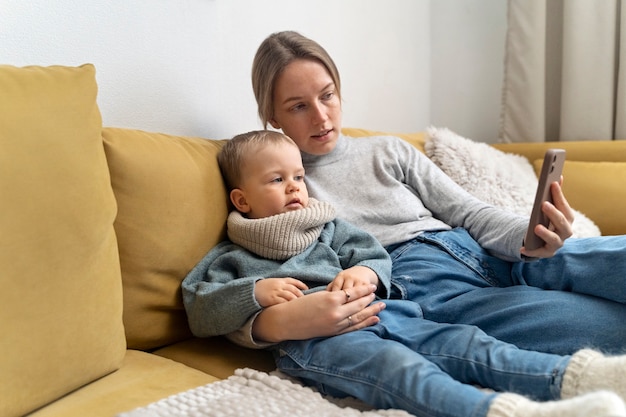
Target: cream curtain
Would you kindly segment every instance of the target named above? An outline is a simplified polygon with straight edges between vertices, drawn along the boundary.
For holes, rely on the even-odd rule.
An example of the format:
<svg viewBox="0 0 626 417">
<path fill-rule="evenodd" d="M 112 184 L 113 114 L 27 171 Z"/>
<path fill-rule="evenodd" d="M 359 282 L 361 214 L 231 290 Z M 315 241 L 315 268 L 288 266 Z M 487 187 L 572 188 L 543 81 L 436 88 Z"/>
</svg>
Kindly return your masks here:
<svg viewBox="0 0 626 417">
<path fill-rule="evenodd" d="M 506 142 L 626 139 L 626 67 L 626 7 L 621 8 L 621 0 L 508 0 L 508 25 L 503 93 L 501 139 Z"/>
</svg>

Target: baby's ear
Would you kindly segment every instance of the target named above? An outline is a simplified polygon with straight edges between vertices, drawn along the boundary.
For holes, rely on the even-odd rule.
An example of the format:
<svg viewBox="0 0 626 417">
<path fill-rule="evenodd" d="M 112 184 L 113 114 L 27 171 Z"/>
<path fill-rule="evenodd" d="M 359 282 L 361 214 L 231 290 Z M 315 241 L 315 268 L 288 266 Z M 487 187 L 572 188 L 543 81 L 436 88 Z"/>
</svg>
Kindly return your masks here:
<svg viewBox="0 0 626 417">
<path fill-rule="evenodd" d="M 235 188 L 230 193 L 230 199 L 232 203 L 237 210 L 242 213 L 247 213 L 250 211 L 250 207 L 247 202 L 245 194 L 241 189 Z"/>
</svg>

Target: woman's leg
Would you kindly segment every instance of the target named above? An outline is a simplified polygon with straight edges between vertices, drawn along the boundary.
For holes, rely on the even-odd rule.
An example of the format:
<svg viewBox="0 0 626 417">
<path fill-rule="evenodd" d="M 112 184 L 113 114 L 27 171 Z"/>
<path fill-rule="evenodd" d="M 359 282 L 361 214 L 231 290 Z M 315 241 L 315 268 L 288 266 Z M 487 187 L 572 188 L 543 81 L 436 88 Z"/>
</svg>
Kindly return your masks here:
<svg viewBox="0 0 626 417">
<path fill-rule="evenodd" d="M 473 326 L 440 324 L 424 320 L 416 303 L 400 300 L 388 300 L 386 309 L 381 312 L 381 323 L 370 328 L 333 337 L 281 343 L 277 352 L 277 365 L 283 372 L 296 377 L 317 388 L 323 393 L 338 397 L 349 395 L 360 399 L 377 408 L 400 408 L 418 416 L 485 416 L 494 396 L 475 388 L 472 383 L 501 391 L 512 391 L 540 400 L 556 399 L 560 397 L 561 382 L 569 357 L 524 351 L 491 338 Z"/>
<path fill-rule="evenodd" d="M 564 246 L 552 257 L 530 262 L 522 262 L 514 264 L 512 273 L 515 280 L 533 287 L 552 290 L 559 290 L 590 295 L 626 304 L 626 236 L 604 236 L 604 237 L 567 240 Z"/>
<path fill-rule="evenodd" d="M 599 268 L 597 275 L 586 267 L 588 277 L 581 277 L 581 261 L 571 261 L 581 256 L 573 254 L 586 251 L 582 245 L 574 244 L 576 250 L 565 249 L 562 254 L 550 260 L 543 260 L 521 264 L 507 262 L 489 255 L 461 228 L 449 232 L 431 233 L 396 247 L 391 252 L 393 262 L 392 281 L 398 296 L 420 303 L 426 319 L 433 321 L 476 325 L 493 337 L 516 345 L 521 348 L 561 354 L 571 354 L 583 348 L 594 348 L 613 353 L 623 353 L 626 347 L 626 305 L 595 296 L 569 292 L 574 285 L 577 290 L 591 292 L 591 281 L 604 279 L 605 267 Z M 613 274 L 609 278 L 614 281 L 615 293 L 620 294 L 626 290 L 626 283 L 619 284 L 620 279 L 626 282 L 626 275 Z M 606 239 L 600 259 L 608 258 L 612 239 Z M 569 275 L 571 269 L 575 269 L 580 283 L 572 284 Z M 542 281 L 550 284 L 543 289 L 536 287 Z M 557 277 L 556 271 L 564 269 L 565 273 Z M 550 278 L 545 274 L 542 268 L 549 269 Z M 574 266 L 565 267 L 570 261 Z"/>
</svg>

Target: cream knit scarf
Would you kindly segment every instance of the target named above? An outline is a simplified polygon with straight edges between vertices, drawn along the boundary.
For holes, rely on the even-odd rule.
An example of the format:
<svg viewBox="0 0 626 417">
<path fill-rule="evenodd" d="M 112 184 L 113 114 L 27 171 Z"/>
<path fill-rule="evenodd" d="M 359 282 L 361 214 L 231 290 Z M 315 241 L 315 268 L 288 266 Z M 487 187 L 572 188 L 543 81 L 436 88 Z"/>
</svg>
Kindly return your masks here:
<svg viewBox="0 0 626 417">
<path fill-rule="evenodd" d="M 275 260 L 284 260 L 300 253 L 318 239 L 325 224 L 335 218 L 335 208 L 327 202 L 320 202 L 310 197 L 308 207 L 260 219 L 250 219 L 243 217 L 238 211 L 232 211 L 229 215 L 227 221 L 227 231 L 229 240 L 262 257 Z"/>
</svg>

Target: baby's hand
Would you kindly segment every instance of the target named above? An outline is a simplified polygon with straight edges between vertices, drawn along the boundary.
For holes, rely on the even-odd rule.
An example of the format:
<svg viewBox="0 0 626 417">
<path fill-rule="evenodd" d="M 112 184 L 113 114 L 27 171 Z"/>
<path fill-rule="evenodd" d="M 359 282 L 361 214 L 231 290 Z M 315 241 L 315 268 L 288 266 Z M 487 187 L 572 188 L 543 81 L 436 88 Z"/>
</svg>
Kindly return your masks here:
<svg viewBox="0 0 626 417">
<path fill-rule="evenodd" d="M 258 303 L 264 308 L 273 305 L 289 301 L 299 297 L 303 296 L 303 291 L 309 288 L 301 281 L 293 278 L 285 277 L 287 278 L 268 278 L 260 280 L 255 283 L 254 295 Z"/>
<path fill-rule="evenodd" d="M 349 289 L 361 285 L 373 285 L 378 286 L 379 283 L 377 274 L 371 269 L 367 267 L 358 265 L 341 271 L 327 287 L 327 291 L 333 291 Z"/>
</svg>

